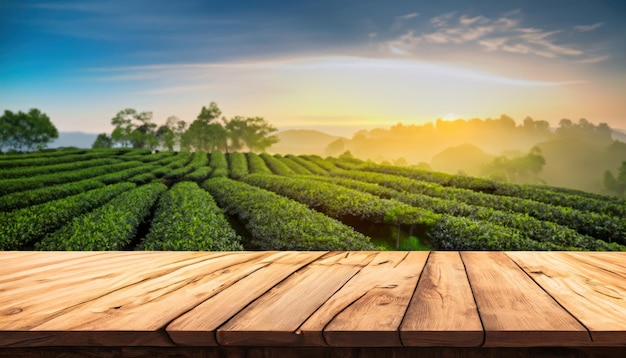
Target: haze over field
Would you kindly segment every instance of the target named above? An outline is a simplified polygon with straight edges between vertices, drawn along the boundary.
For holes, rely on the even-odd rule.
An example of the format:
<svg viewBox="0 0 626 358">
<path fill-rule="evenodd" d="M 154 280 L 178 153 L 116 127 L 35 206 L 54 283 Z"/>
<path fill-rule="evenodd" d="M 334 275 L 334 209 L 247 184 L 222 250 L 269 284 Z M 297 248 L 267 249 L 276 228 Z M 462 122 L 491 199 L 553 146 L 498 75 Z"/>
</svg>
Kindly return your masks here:
<svg viewBox="0 0 626 358">
<path fill-rule="evenodd" d="M 129 107 L 154 112 L 155 121 L 161 123 L 172 114 L 191 122 L 202 106 L 216 100 L 227 115 L 262 116 L 280 129 L 320 129 L 332 135 L 350 136 L 358 130 L 392 126 L 398 122 L 415 125 L 438 119 L 497 118 L 504 113 L 520 121 L 527 116 L 549 122 L 554 128 L 562 118 L 586 118 L 593 123 L 607 122 L 612 128 L 624 128 L 626 75 L 626 25 L 623 21 L 626 7 L 622 1 L 411 1 L 317 1 L 313 2 L 255 1 L 224 2 L 220 1 L 4 1 L 0 2 L 0 108 L 17 111 L 36 107 L 48 114 L 60 131 L 111 132 L 110 119 L 121 109 Z"/>
</svg>

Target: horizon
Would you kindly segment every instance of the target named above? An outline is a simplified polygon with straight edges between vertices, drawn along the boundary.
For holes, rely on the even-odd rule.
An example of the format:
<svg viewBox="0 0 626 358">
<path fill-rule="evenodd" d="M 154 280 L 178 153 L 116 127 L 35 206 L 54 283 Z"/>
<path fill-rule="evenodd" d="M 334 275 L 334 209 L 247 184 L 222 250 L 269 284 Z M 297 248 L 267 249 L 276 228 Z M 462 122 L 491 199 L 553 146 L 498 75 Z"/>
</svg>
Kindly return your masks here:
<svg viewBox="0 0 626 358">
<path fill-rule="evenodd" d="M 279 129 L 311 129 L 342 137 L 362 129 L 387 128 L 398 123 L 419 125 L 441 119 L 497 118 L 504 113 L 519 123 L 526 117 L 548 121 L 554 128 L 562 118 L 608 124 L 612 129 L 626 129 L 626 103 L 623 99 L 626 82 L 626 26 L 621 20 L 626 14 L 626 5 L 618 1 L 580 1 L 573 3 L 534 1 L 455 1 L 429 2 L 397 1 L 392 4 L 355 1 L 282 4 L 276 1 L 229 4 L 195 1 L 178 2 L 150 1 L 109 2 L 45 1 L 1 1 L 0 76 L 5 84 L 0 90 L 0 105 L 3 110 L 24 111 L 34 107 L 46 112 L 60 132 L 110 133 L 110 119 L 124 107 L 153 112 L 153 121 L 160 124 L 173 115 L 191 123 L 202 107 L 214 100 L 228 118 L 238 115 L 262 117 Z"/>
</svg>

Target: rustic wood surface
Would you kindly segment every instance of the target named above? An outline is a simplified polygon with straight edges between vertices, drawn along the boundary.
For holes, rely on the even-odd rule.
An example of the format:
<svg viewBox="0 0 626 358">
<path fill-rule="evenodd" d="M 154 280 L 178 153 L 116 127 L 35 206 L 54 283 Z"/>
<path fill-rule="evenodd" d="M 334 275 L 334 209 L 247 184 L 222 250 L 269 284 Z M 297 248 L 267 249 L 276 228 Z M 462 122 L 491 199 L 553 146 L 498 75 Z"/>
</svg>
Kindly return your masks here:
<svg viewBox="0 0 626 358">
<path fill-rule="evenodd" d="M 11 348 L 90 346 L 98 347 L 238 347 L 386 347 L 626 347 L 626 253 L 548 252 L 261 252 L 0 252 L 0 347 Z"/>
</svg>

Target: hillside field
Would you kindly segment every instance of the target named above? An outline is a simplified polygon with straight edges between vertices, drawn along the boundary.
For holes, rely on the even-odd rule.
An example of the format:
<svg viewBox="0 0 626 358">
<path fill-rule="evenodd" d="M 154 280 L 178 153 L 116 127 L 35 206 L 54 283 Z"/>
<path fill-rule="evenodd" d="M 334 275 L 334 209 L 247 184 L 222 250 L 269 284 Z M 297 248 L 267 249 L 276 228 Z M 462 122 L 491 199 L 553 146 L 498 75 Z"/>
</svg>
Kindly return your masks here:
<svg viewBox="0 0 626 358">
<path fill-rule="evenodd" d="M 91 150 L 72 149 L 0 156 L 0 250 L 379 250 L 561 250 L 626 251 L 626 199 L 555 187 L 511 184 L 466 176 L 445 174 L 407 167 L 374 164 L 349 157 L 326 158 L 310 155 L 277 155 L 246 153 L 163 152 L 120 148 Z"/>
</svg>

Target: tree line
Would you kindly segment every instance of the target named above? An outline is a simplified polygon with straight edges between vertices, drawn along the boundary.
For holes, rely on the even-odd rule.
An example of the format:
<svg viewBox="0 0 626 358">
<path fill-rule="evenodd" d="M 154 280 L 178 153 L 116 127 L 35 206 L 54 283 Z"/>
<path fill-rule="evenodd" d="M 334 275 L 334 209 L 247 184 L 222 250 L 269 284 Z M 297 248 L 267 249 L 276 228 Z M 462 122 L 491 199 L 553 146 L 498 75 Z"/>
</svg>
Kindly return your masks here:
<svg viewBox="0 0 626 358">
<path fill-rule="evenodd" d="M 34 108 L 26 112 L 20 111 L 16 113 L 6 109 L 1 117 L 0 115 L 0 150 L 13 151 L 30 151 L 44 149 L 48 143 L 54 139 L 58 138 L 58 131 L 51 121 L 49 117 L 38 109 Z"/>
<path fill-rule="evenodd" d="M 261 117 L 248 117 L 236 116 L 229 119 L 222 116 L 222 112 L 215 102 L 211 102 L 208 107 L 203 106 L 196 119 L 189 124 L 175 116 L 169 117 L 163 125 L 159 126 L 152 121 L 152 112 L 139 112 L 134 109 L 128 108 L 120 111 L 110 120 L 114 128 L 110 135 L 103 133 L 99 134 L 91 148 L 102 148 L 118 146 L 124 147 L 143 148 L 153 150 L 157 149 L 189 151 L 201 150 L 208 152 L 216 150 L 226 152 L 246 150 L 260 152 L 278 142 L 278 138 L 274 133 L 278 130 Z"/>
</svg>

